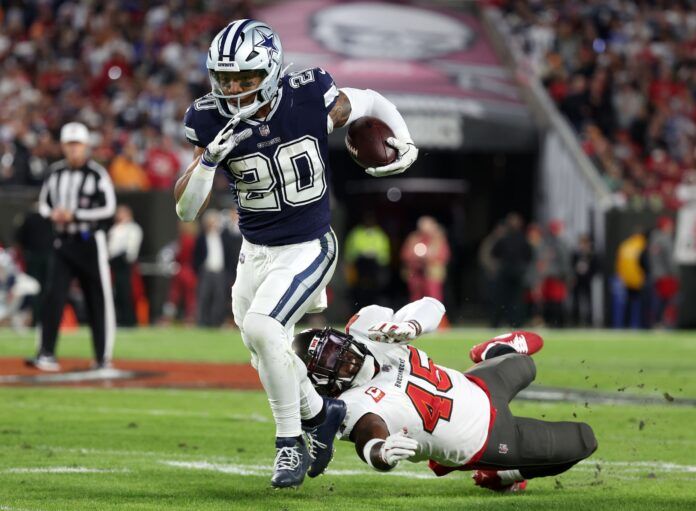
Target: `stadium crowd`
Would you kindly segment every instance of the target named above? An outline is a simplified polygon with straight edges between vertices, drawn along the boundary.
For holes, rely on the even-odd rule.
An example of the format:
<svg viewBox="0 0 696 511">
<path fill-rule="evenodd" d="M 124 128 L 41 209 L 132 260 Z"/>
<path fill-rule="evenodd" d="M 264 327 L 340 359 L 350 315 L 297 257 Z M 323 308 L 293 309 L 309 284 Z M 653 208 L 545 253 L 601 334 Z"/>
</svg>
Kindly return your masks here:
<svg viewBox="0 0 696 511">
<path fill-rule="evenodd" d="M 540 77 L 558 107 L 578 134 L 585 151 L 603 173 L 604 180 L 619 201 L 632 207 L 677 210 L 681 204 L 674 191 L 680 183 L 696 183 L 696 4 L 693 0 L 665 1 L 590 0 L 586 2 L 537 0 L 527 2 L 503 0 L 494 2 L 502 9 L 532 68 Z"/>
<path fill-rule="evenodd" d="M 205 58 L 210 39 L 230 19 L 248 17 L 248 1 L 175 0 L 147 3 L 124 0 L 97 2 L 75 1 L 32 2 L 9 1 L 0 4 L 0 179 L 0 186 L 23 185 L 40 186 L 49 164 L 61 157 L 57 136 L 61 126 L 70 121 L 84 122 L 93 134 L 93 157 L 108 169 L 117 189 L 171 189 L 182 168 L 190 158 L 191 150 L 183 136 L 181 121 L 190 102 L 209 91 L 210 84 L 205 69 Z"/>
</svg>

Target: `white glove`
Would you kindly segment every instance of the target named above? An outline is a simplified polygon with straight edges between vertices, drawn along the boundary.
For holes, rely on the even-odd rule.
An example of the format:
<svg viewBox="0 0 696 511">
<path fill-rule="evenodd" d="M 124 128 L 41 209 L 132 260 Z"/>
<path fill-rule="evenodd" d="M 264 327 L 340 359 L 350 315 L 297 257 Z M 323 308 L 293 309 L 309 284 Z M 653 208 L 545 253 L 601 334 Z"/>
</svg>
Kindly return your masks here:
<svg viewBox="0 0 696 511">
<path fill-rule="evenodd" d="M 367 168 L 365 172 L 374 177 L 384 177 L 399 174 L 403 172 L 414 163 L 418 156 L 418 149 L 412 142 L 408 142 L 391 137 L 385 141 L 397 150 L 398 155 L 396 160 L 390 164 L 384 166 L 373 168 Z"/>
<path fill-rule="evenodd" d="M 235 147 L 242 141 L 248 138 L 252 133 L 252 129 L 248 128 L 238 134 L 234 134 L 234 130 L 240 121 L 240 117 L 234 117 L 221 129 L 213 140 L 207 146 L 201 158 L 201 163 L 207 167 L 216 168 Z"/>
<path fill-rule="evenodd" d="M 408 437 L 406 429 L 404 428 L 398 432 L 387 437 L 380 450 L 380 455 L 383 461 L 392 467 L 396 466 L 399 461 L 407 459 L 415 455 L 418 447 L 418 442 L 414 439 Z"/>
<path fill-rule="evenodd" d="M 417 321 L 412 320 L 410 321 L 397 323 L 385 322 L 379 323 L 372 326 L 368 330 L 368 338 L 373 341 L 378 342 L 407 344 L 421 334 L 422 329 Z"/>
</svg>

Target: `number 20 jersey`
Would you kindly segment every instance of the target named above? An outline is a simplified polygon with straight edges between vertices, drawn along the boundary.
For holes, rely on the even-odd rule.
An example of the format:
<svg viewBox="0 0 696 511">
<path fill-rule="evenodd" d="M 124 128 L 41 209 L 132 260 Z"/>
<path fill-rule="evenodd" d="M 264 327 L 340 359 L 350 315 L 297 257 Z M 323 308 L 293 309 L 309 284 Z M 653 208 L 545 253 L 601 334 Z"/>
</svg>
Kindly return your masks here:
<svg viewBox="0 0 696 511">
<path fill-rule="evenodd" d="M 397 432 L 405 426 L 409 436 L 417 440 L 419 445 L 416 455 L 408 460 L 414 462 L 430 459 L 446 466 L 459 466 L 468 463 L 484 446 L 487 440 L 491 413 L 490 401 L 484 391 L 459 371 L 435 365 L 425 352 L 409 346 L 373 342 L 356 333 L 351 332 L 357 340 L 365 345 L 374 356 L 380 367 L 380 371 L 370 382 L 342 393 L 339 397 L 347 403 L 348 414 L 340 433 L 342 439 L 348 439 L 353 428 L 360 418 L 368 413 L 376 414 L 384 420 L 391 435 Z"/>
<path fill-rule="evenodd" d="M 235 128 L 237 133 L 251 127 L 252 135 L 237 146 L 220 166 L 231 183 L 239 211 L 239 227 L 245 238 L 255 244 L 275 246 L 305 242 L 318 238 L 330 230 L 330 217 L 328 183 L 329 166 L 328 153 L 329 112 L 336 102 L 338 91 L 330 75 L 319 67 L 283 76 L 277 95 L 271 103 L 271 110 L 265 119 L 245 119 Z M 195 101 L 186 112 L 184 121 L 186 138 L 198 147 L 206 147 L 231 118 L 220 113 L 217 100 L 210 93 Z"/>
</svg>

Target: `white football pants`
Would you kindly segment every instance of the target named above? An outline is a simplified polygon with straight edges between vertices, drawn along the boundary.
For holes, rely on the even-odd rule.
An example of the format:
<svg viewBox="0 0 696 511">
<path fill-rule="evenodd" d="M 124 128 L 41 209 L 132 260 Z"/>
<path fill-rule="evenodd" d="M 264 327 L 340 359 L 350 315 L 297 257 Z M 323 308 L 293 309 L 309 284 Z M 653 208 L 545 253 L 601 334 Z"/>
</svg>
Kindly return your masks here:
<svg viewBox="0 0 696 511">
<path fill-rule="evenodd" d="M 321 411 L 322 400 L 308 381 L 304 365 L 291 349 L 295 323 L 307 312 L 319 312 L 326 307 L 326 295 L 325 288 L 332 276 L 337 262 L 337 242 L 334 234 L 331 230 L 319 239 L 304 243 L 274 247 L 256 245 L 244 240 L 237 269 L 237 277 L 232 290 L 233 315 L 241 331 L 244 342 L 252 354 L 252 364 L 256 368 L 267 395 L 276 425 L 276 436 L 283 437 L 301 435 L 301 418 L 311 418 Z"/>
</svg>

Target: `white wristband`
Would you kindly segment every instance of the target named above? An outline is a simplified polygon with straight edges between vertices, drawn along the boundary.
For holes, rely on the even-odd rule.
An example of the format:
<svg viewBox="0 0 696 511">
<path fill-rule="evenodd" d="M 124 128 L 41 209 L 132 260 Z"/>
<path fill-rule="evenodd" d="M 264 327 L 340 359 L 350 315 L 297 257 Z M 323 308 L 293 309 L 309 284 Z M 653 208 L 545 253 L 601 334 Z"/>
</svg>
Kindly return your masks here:
<svg viewBox="0 0 696 511">
<path fill-rule="evenodd" d="M 363 449 L 363 456 L 367 464 L 376 470 L 383 471 L 383 469 L 378 468 L 373 465 L 371 458 L 371 453 L 372 449 L 375 445 L 380 443 L 384 444 L 385 440 L 378 438 L 373 438 L 366 443 Z"/>
<path fill-rule="evenodd" d="M 194 170 L 191 175 L 185 189 L 176 205 L 176 210 L 180 219 L 184 221 L 194 221 L 200 209 L 211 191 L 216 169 L 203 164 L 201 161 Z"/>
</svg>

